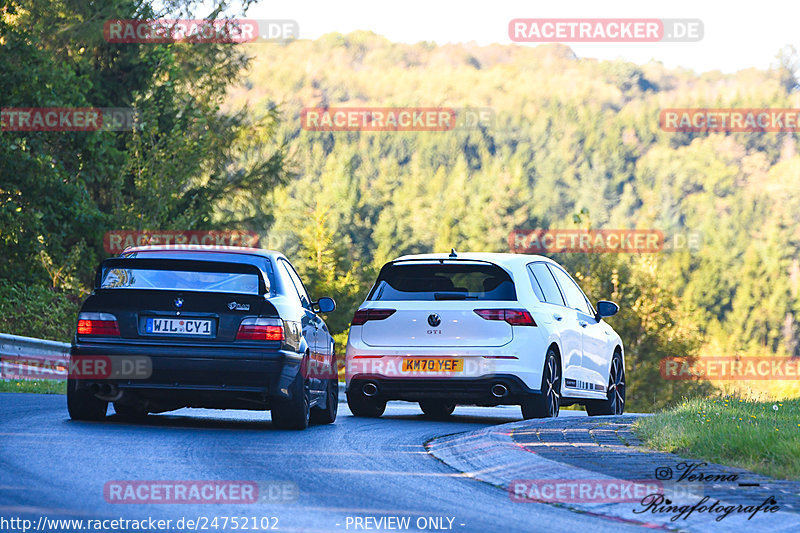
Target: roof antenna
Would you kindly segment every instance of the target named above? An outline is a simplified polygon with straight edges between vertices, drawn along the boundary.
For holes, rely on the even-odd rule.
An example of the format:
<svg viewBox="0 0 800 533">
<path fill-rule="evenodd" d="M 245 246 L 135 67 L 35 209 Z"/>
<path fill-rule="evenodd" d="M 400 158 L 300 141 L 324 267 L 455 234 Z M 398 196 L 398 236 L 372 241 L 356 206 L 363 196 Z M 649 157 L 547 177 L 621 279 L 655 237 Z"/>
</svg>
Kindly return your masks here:
<svg viewBox="0 0 800 533">
<path fill-rule="evenodd" d="M 448 257 L 451 258 L 456 258 L 457 256 L 457 254 L 455 248 L 451 248 L 451 251 Z"/>
</svg>

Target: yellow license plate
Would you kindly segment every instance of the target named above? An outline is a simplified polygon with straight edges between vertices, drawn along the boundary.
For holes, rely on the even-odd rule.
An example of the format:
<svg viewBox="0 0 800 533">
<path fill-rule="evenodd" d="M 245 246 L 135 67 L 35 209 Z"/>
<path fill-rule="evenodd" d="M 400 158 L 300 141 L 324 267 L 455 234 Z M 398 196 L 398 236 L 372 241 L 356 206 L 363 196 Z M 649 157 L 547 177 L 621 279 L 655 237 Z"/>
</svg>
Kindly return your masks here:
<svg viewBox="0 0 800 533">
<path fill-rule="evenodd" d="M 463 370 L 463 359 L 442 358 L 432 359 L 415 358 L 411 359 L 407 358 L 403 360 L 402 367 L 403 371 L 412 372 L 458 372 Z"/>
</svg>

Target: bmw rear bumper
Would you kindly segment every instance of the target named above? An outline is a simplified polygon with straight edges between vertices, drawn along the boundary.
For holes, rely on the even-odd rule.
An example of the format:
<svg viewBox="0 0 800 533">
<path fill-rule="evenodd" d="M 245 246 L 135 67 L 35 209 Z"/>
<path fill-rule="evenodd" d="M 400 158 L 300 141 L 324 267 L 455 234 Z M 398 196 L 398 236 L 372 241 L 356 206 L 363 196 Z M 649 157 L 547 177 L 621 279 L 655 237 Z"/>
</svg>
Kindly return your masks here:
<svg viewBox="0 0 800 533">
<path fill-rule="evenodd" d="M 301 354 L 280 349 L 279 342 L 272 348 L 227 345 L 223 346 L 169 345 L 110 342 L 73 344 L 70 357 L 71 379 L 75 379 L 79 388 L 89 388 L 100 395 L 138 400 L 147 399 L 166 405 L 231 408 L 268 408 L 270 397 L 285 396 L 290 384 L 300 370 Z M 81 361 L 99 360 L 112 360 L 116 372 L 81 372 Z M 149 368 L 132 368 L 133 362 L 141 362 L 144 358 L 149 364 Z M 117 372 L 124 364 L 128 362 L 127 371 Z"/>
</svg>

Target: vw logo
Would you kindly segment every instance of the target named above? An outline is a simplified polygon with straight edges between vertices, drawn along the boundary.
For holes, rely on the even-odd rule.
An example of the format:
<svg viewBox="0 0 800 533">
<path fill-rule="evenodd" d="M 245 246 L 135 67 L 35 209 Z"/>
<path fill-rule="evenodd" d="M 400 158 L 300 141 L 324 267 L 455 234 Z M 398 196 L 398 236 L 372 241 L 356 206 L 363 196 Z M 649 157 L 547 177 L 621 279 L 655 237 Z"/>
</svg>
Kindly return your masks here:
<svg viewBox="0 0 800 533">
<path fill-rule="evenodd" d="M 438 327 L 441 323 L 441 319 L 438 314 L 433 314 L 429 315 L 427 319 L 428 324 L 432 327 Z"/>
<path fill-rule="evenodd" d="M 184 302 L 185 301 L 181 298 L 179 297 L 174 299 L 174 305 L 176 308 L 180 308 L 183 306 Z"/>
</svg>

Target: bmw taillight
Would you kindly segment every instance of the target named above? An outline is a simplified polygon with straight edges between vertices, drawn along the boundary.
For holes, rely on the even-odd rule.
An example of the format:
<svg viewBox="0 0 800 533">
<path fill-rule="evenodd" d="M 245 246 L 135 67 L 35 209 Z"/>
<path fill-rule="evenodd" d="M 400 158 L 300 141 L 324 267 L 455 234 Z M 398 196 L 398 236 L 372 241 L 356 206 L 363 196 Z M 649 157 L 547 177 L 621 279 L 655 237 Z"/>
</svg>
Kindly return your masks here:
<svg viewBox="0 0 800 533">
<path fill-rule="evenodd" d="M 118 324 L 115 316 L 109 313 L 81 312 L 78 317 L 77 334 L 82 335 L 111 336 L 120 336 Z"/>
<path fill-rule="evenodd" d="M 511 325 L 526 326 L 537 326 L 530 312 L 524 309 L 475 309 L 474 312 L 486 320 L 494 320 L 505 321 Z"/>
<path fill-rule="evenodd" d="M 280 319 L 270 318 L 246 318 L 241 321 L 236 337 L 237 340 L 281 341 L 284 340 L 284 332 L 283 323 Z"/>
<path fill-rule="evenodd" d="M 396 312 L 396 309 L 360 309 L 355 312 L 352 320 L 351 325 L 362 325 L 371 320 L 384 320 Z"/>
</svg>

